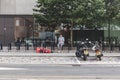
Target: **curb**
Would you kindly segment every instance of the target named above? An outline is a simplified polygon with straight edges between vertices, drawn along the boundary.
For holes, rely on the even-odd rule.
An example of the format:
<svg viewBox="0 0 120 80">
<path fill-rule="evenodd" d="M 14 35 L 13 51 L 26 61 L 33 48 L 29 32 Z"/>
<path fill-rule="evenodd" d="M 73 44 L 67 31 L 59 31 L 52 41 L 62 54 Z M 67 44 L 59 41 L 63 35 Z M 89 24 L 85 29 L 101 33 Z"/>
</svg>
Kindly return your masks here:
<svg viewBox="0 0 120 80">
<path fill-rule="evenodd" d="M 2 75 L 1 77 L 0 75 L 0 80 L 1 78 L 5 80 L 6 79 L 8 79 L 13 80 L 11 79 L 15 80 L 13 79 L 17 80 L 16 79 L 18 80 L 20 77 L 20 80 L 119 80 L 120 78 L 120 76 L 10 76 Z M 24 79 L 21 79 L 22 78 Z"/>
<path fill-rule="evenodd" d="M 3 56 L 7 56 L 11 57 L 16 56 L 21 57 L 19 56 L 28 57 L 26 56 L 31 57 L 76 57 L 76 56 L 74 52 L 72 53 L 43 53 L 29 52 L 0 52 L 0 57 Z M 120 53 L 103 53 L 103 57 L 120 57 Z M 90 57 L 94 57 L 95 55 L 95 53 L 90 53 Z"/>
</svg>

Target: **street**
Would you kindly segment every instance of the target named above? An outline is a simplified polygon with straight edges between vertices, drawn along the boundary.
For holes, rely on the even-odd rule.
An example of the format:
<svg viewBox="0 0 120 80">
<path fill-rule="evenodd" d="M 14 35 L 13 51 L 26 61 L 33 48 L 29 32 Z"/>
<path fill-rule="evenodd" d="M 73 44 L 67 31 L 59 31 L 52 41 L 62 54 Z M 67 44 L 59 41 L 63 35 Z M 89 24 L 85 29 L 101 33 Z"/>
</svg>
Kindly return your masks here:
<svg viewBox="0 0 120 80">
<path fill-rule="evenodd" d="M 20 54 L 16 53 L 8 53 L 10 54 L 4 53 L 2 51 L 0 58 L 0 80 L 87 80 L 108 80 L 106 79 L 113 80 L 119 80 L 120 78 L 119 76 L 120 72 L 120 66 L 119 53 L 111 54 L 105 53 L 105 56 L 102 57 L 102 61 L 97 61 L 96 58 L 92 52 L 90 56 L 91 57 L 88 57 L 87 61 L 83 61 L 81 58 L 77 57 L 75 57 L 73 53 L 69 54 L 65 53 L 57 54 L 58 53 L 50 54 L 36 54 L 32 53 L 30 54 L 24 53 Z"/>
<path fill-rule="evenodd" d="M 47 80 L 51 79 L 55 80 L 60 79 L 68 79 L 68 80 L 72 78 L 73 80 L 76 79 L 120 79 L 119 75 L 120 73 L 120 65 L 86 65 L 88 64 L 84 65 L 53 65 L 33 64 L 35 65 L 31 64 L 0 64 L 0 80 L 13 80 L 13 77 L 16 80 L 20 79 L 22 80 L 22 79 L 26 80 L 33 79 L 38 80 L 42 79 Z M 6 79 L 3 79 L 4 78 Z"/>
</svg>

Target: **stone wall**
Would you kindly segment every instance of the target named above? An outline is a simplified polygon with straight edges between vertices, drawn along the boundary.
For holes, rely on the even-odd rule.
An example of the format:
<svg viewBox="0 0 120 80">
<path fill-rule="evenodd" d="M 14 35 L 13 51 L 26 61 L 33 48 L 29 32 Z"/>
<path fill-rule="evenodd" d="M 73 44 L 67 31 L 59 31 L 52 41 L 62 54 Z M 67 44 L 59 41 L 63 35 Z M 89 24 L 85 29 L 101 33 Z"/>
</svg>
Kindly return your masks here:
<svg viewBox="0 0 120 80">
<path fill-rule="evenodd" d="M 0 0 L 0 14 L 4 14 L 8 15 L 8 14 L 12 15 L 16 14 L 17 15 L 32 15 L 33 13 L 33 9 L 35 5 L 37 0 Z"/>
</svg>

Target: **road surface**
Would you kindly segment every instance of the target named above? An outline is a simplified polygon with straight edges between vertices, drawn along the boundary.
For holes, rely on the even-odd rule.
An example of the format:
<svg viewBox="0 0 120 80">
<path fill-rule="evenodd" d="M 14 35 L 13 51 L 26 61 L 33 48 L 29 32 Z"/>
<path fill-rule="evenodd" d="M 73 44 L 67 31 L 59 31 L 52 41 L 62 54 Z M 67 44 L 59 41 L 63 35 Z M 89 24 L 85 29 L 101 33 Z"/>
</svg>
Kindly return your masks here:
<svg viewBox="0 0 120 80">
<path fill-rule="evenodd" d="M 39 65 L 35 64 L 34 65 L 32 64 L 14 64 L 16 65 L 12 64 L 0 64 L 0 80 L 32 80 L 30 79 L 39 80 L 43 79 L 46 80 L 52 80 L 65 79 L 63 80 L 67 79 L 70 80 L 70 79 L 74 80 L 74 79 L 78 80 L 76 79 L 82 80 L 87 79 L 92 80 L 97 79 L 95 80 L 100 79 L 110 79 L 108 80 L 115 78 L 113 79 L 118 79 L 118 80 L 120 79 L 119 74 L 120 76 L 120 65 L 49 65 L 45 64 L 47 65 L 37 64 Z"/>
</svg>

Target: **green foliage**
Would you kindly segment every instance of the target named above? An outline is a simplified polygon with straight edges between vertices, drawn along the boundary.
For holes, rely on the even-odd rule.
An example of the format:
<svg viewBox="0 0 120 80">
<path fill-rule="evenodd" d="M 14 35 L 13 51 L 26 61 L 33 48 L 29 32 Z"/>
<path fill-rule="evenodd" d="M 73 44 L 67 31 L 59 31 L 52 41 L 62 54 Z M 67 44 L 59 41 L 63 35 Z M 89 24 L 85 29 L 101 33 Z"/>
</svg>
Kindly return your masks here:
<svg viewBox="0 0 120 80">
<path fill-rule="evenodd" d="M 38 0 L 38 4 L 36 6 L 37 8 L 33 10 L 38 13 L 33 14 L 35 15 L 33 16 L 35 17 L 37 22 L 42 25 L 51 26 L 51 24 L 58 24 L 55 26 L 62 24 L 60 23 L 65 23 L 65 24 L 69 23 L 70 25 L 71 21 L 75 20 L 73 18 L 73 16 L 78 5 L 78 4 L 77 0 Z"/>
<path fill-rule="evenodd" d="M 71 23 L 83 26 L 86 26 L 87 28 L 102 27 L 105 22 L 110 18 L 118 23 L 119 23 L 120 19 L 120 1 L 118 0 L 38 0 L 36 7 L 37 8 L 33 10 L 37 13 L 35 13 L 34 16 L 35 17 L 37 22 L 41 25 L 48 26 L 52 26 L 52 27 L 58 26 L 62 23 L 67 23 L 71 24 Z"/>
<path fill-rule="evenodd" d="M 103 0 L 83 0 L 85 1 L 81 1 L 81 2 L 77 9 L 76 14 L 76 16 L 77 14 L 79 18 L 81 18 L 81 20 L 80 20 L 81 22 L 78 22 L 83 25 L 84 25 L 88 28 L 90 28 L 100 25 L 101 22 L 102 24 L 104 13 L 105 15 L 104 9 L 104 5 Z"/>
</svg>

